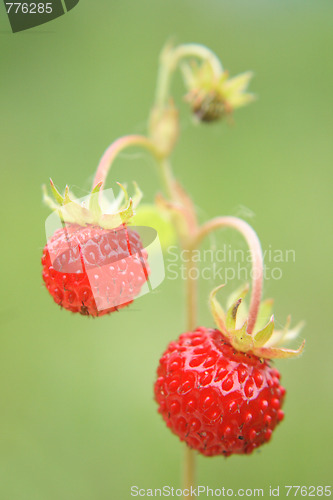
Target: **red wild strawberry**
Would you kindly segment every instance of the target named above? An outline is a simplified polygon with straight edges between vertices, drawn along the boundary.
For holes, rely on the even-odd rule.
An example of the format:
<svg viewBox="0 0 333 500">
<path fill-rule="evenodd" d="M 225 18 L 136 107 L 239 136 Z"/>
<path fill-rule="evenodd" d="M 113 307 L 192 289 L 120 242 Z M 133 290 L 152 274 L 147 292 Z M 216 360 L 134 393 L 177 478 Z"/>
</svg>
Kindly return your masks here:
<svg viewBox="0 0 333 500">
<path fill-rule="evenodd" d="M 198 328 L 194 331 L 182 334 L 177 341 L 171 342 L 160 360 L 154 390 L 160 413 L 169 428 L 192 448 L 207 456 L 239 454 L 249 454 L 256 448 L 269 441 L 276 426 L 284 417 L 282 409 L 285 390 L 280 384 L 280 373 L 270 364 L 269 357 L 291 357 L 300 353 L 304 344 L 296 351 L 269 346 L 268 341 L 273 335 L 273 319 L 253 337 L 246 333 L 246 321 L 241 329 L 235 330 L 237 309 L 240 304 L 240 299 L 233 305 L 225 316 L 215 297 L 216 289 L 211 296 L 212 309 L 221 331 L 217 329 Z M 280 336 L 280 332 L 275 332 L 275 337 Z M 262 309 L 267 308 L 267 300 Z M 295 334 L 296 330 L 288 333 Z"/>
<path fill-rule="evenodd" d="M 85 315 L 98 316 L 112 312 L 131 303 L 139 293 L 148 276 L 147 253 L 143 249 L 139 234 L 123 225 L 113 230 L 106 230 L 97 226 L 91 226 L 83 227 L 76 224 L 69 224 L 62 229 L 58 229 L 45 246 L 42 259 L 43 269 L 43 279 L 48 290 L 55 301 L 67 310 Z"/>
<path fill-rule="evenodd" d="M 253 355 L 235 351 L 220 331 L 203 328 L 199 328 L 194 331 L 181 335 L 177 341 L 171 343 L 162 357 L 157 371 L 158 377 L 155 386 L 155 396 L 161 413 L 169 428 L 190 446 L 207 456 L 223 454 L 227 456 L 233 453 L 251 453 L 255 448 L 268 441 L 276 425 L 283 417 L 282 407 L 285 390 L 279 383 L 279 373 L 269 365 L 267 361 L 261 362 L 259 358 Z"/>
<path fill-rule="evenodd" d="M 99 191 L 100 185 L 92 192 L 89 210 L 69 199 L 68 188 L 63 199 L 56 190 L 52 182 L 51 187 L 61 207 L 60 215 L 64 226 L 56 230 L 45 246 L 42 257 L 43 273 L 43 279 L 48 290 L 55 302 L 69 311 L 78 312 L 83 315 L 98 316 L 110 313 L 130 304 L 139 294 L 143 285 L 148 279 L 149 269 L 147 261 L 147 253 L 143 248 L 139 234 L 127 226 L 127 220 L 132 214 L 132 200 L 128 200 L 128 207 L 117 214 L 110 214 L 102 215 L 96 198 Z"/>
</svg>

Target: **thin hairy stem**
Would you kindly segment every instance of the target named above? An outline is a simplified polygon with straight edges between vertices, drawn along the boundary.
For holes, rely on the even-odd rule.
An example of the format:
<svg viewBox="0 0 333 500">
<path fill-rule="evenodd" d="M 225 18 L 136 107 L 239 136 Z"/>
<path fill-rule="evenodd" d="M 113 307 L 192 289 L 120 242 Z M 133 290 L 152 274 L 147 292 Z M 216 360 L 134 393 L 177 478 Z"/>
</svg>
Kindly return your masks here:
<svg viewBox="0 0 333 500">
<path fill-rule="evenodd" d="M 183 475 L 184 473 L 183 484 L 183 489 L 189 490 L 189 495 L 184 495 L 185 500 L 194 497 L 190 494 L 191 490 L 191 486 L 193 489 L 195 482 L 195 473 L 196 467 L 195 460 L 196 458 L 194 450 L 185 445 L 184 462 L 184 468 Z"/>
<path fill-rule="evenodd" d="M 160 162 L 160 156 L 158 151 L 151 140 L 144 136 L 138 135 L 128 135 L 118 139 L 111 144 L 106 150 L 103 155 L 99 163 L 95 176 L 93 183 L 93 189 L 98 183 L 102 182 L 104 186 L 108 174 L 115 159 L 121 151 L 129 147 L 137 146 L 141 147 L 149 152 Z"/>
<path fill-rule="evenodd" d="M 260 304 L 262 292 L 263 272 L 263 257 L 260 242 L 256 233 L 250 225 L 237 217 L 227 216 L 225 217 L 218 217 L 209 221 L 202 226 L 192 244 L 192 248 L 196 248 L 207 235 L 218 229 L 228 227 L 235 229 L 243 235 L 251 251 L 252 263 L 252 287 L 249 311 L 247 332 L 251 334 L 255 325 Z"/>
<path fill-rule="evenodd" d="M 195 270 L 196 265 L 193 259 L 193 254 L 192 250 L 188 248 L 188 238 L 191 237 L 193 232 L 197 230 L 196 215 L 191 204 L 187 203 L 186 206 L 181 204 L 181 210 L 174 209 L 186 224 L 178 223 L 177 216 L 175 219 L 175 227 L 182 247 L 189 250 L 189 256 L 186 268 L 185 289 L 186 287 L 186 318 L 187 330 L 193 330 L 197 325 L 197 303 L 198 287 Z M 170 162 L 166 159 L 160 160 L 160 168 L 162 184 L 171 201 L 170 206 L 175 205 L 177 208 L 177 204 L 186 201 L 185 193 L 180 193 L 174 178 Z M 183 486 L 184 490 L 191 490 L 195 483 L 195 452 L 185 444 L 184 452 L 183 471 Z M 188 495 L 183 498 L 192 498 L 192 495 Z"/>
<path fill-rule="evenodd" d="M 155 100 L 155 106 L 161 108 L 167 105 L 169 99 L 171 80 L 173 74 L 181 60 L 186 58 L 193 57 L 207 61 L 211 66 L 215 76 L 219 78 L 223 71 L 223 67 L 218 57 L 208 48 L 199 44 L 183 44 L 173 48 L 167 46 L 162 52 L 160 59 L 160 64 L 158 76 Z"/>
<path fill-rule="evenodd" d="M 167 195 L 172 201 L 175 197 L 174 188 L 174 182 L 175 182 L 172 170 L 171 165 L 168 159 L 164 158 L 159 161 L 159 168 L 161 179 L 162 184 Z"/>
<path fill-rule="evenodd" d="M 193 253 L 191 249 L 189 252 L 189 257 L 186 268 L 186 281 L 187 303 L 187 330 L 193 330 L 198 326 L 197 323 L 197 279 L 193 276 L 196 276 L 196 265 L 193 261 Z"/>
</svg>

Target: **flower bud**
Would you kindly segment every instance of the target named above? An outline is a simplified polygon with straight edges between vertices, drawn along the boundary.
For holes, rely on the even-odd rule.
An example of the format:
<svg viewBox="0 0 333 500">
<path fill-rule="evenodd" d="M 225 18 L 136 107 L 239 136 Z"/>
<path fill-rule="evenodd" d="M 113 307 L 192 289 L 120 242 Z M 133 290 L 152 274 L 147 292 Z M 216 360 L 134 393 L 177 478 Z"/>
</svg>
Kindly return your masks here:
<svg viewBox="0 0 333 500">
<path fill-rule="evenodd" d="M 162 156 L 169 156 L 175 145 L 179 135 L 179 125 L 178 112 L 173 103 L 171 101 L 168 106 L 162 110 L 159 108 L 154 108 L 151 113 L 150 120 L 150 136 L 156 147 Z"/>
<path fill-rule="evenodd" d="M 202 122 L 212 122 L 222 118 L 231 113 L 236 109 L 245 105 L 254 100 L 253 94 L 245 93 L 252 76 L 251 72 L 244 73 L 230 79 L 227 70 L 220 75 L 216 76 L 211 66 L 208 62 L 203 62 L 201 66 L 196 65 L 188 66 L 183 66 L 183 73 L 188 91 L 185 99 L 190 105 L 195 116 Z"/>
</svg>

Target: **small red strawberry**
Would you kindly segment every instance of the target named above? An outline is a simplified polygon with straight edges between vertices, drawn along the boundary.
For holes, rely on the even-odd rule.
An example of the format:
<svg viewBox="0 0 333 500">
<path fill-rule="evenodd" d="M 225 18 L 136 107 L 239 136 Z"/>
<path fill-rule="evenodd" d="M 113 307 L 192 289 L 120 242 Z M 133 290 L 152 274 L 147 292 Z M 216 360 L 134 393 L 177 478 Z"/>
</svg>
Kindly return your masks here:
<svg viewBox="0 0 333 500">
<path fill-rule="evenodd" d="M 276 426 L 284 417 L 282 409 L 285 392 L 279 381 L 281 374 L 270 364 L 269 357 L 291 357 L 300 353 L 304 344 L 296 351 L 274 347 L 265 346 L 273 332 L 273 319 L 253 337 L 246 333 L 246 321 L 241 329 L 236 330 L 236 315 L 241 299 L 236 302 L 225 316 L 215 297 L 216 289 L 211 296 L 212 309 L 221 331 L 217 329 L 198 328 L 194 331 L 182 334 L 177 341 L 171 342 L 160 360 L 155 387 L 155 398 L 159 406 L 159 410 L 168 427 L 192 448 L 207 456 L 239 454 L 249 454 L 256 448 L 269 441 Z M 268 301 L 263 304 L 262 310 L 267 309 Z M 275 332 L 275 337 L 281 337 L 280 332 Z M 296 329 L 288 335 L 294 336 Z"/>
<path fill-rule="evenodd" d="M 58 213 L 62 222 L 62 227 L 56 230 L 45 246 L 42 257 L 43 279 L 48 290 L 55 302 L 69 311 L 78 312 L 83 315 L 98 316 L 110 313 L 130 304 L 139 294 L 143 285 L 148 279 L 149 269 L 147 261 L 147 253 L 143 248 L 139 234 L 128 226 L 127 222 L 132 214 L 133 201 L 127 199 L 127 207 L 116 214 L 102 214 L 97 199 L 101 185 L 97 186 L 90 196 L 89 209 L 70 199 L 67 187 L 64 198 L 59 194 L 51 181 L 51 188 L 60 206 L 55 207 L 53 202 L 46 196 L 46 200 Z"/>
</svg>

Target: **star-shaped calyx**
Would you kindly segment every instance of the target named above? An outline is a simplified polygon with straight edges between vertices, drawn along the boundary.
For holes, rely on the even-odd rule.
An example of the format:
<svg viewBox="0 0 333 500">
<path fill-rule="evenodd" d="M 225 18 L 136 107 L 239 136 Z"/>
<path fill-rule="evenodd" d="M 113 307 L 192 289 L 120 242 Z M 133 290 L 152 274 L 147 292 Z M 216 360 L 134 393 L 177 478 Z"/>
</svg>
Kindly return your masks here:
<svg viewBox="0 0 333 500">
<path fill-rule="evenodd" d="M 82 226 L 91 225 L 99 226 L 105 229 L 113 229 L 128 222 L 134 214 L 134 210 L 138 205 L 142 197 L 142 193 L 135 182 L 134 184 L 135 192 L 132 198 L 129 197 L 125 187 L 119 183 L 120 191 L 118 196 L 109 204 L 101 191 L 102 186 L 102 182 L 98 183 L 92 190 L 89 196 L 79 201 L 70 191 L 67 185 L 63 195 L 61 195 L 50 178 L 51 189 L 54 200 L 48 195 L 46 187 L 43 186 L 44 201 L 51 209 L 57 213 L 63 222 L 78 224 Z"/>
<path fill-rule="evenodd" d="M 271 299 L 263 301 L 260 305 L 256 323 L 252 334 L 248 333 L 247 328 L 248 322 L 246 318 L 246 309 L 243 301 L 248 291 L 248 285 L 241 291 L 236 294 L 237 298 L 232 298 L 231 304 L 226 313 L 224 311 L 216 297 L 217 292 L 225 285 L 221 285 L 213 290 L 210 295 L 210 306 L 216 324 L 218 328 L 236 350 L 244 352 L 250 352 L 261 358 L 273 359 L 276 358 L 289 358 L 298 356 L 304 348 L 305 340 L 297 350 L 288 349 L 280 346 L 284 343 L 296 338 L 304 324 L 302 322 L 292 329 L 289 329 L 290 321 L 290 316 L 288 317 L 286 325 L 283 330 L 274 330 L 274 316 L 271 315 L 273 302 Z M 241 304 L 243 311 L 240 311 Z"/>
<path fill-rule="evenodd" d="M 183 64 L 182 69 L 188 92 L 184 99 L 190 104 L 194 114 L 200 121 L 207 122 L 215 121 L 230 113 L 234 110 L 247 104 L 254 100 L 254 94 L 245 92 L 253 75 L 252 72 L 246 72 L 229 79 L 229 71 L 223 71 L 218 77 L 214 72 L 211 65 L 206 61 L 200 65 L 196 64 Z"/>
</svg>

